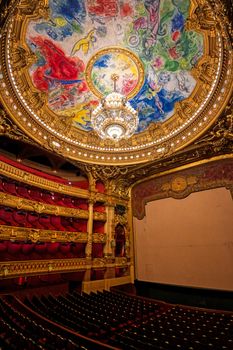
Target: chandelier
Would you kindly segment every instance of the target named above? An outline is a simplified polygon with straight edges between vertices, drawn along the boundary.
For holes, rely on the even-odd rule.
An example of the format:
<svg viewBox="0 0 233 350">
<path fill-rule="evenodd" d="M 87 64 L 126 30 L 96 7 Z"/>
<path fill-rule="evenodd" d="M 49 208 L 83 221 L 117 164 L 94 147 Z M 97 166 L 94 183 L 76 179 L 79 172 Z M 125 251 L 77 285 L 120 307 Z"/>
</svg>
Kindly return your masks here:
<svg viewBox="0 0 233 350">
<path fill-rule="evenodd" d="M 116 91 L 116 82 L 120 77 L 114 73 L 111 78 L 114 83 L 114 91 L 102 99 L 96 109 L 92 112 L 91 117 L 91 121 L 93 128 L 102 139 L 110 139 L 116 141 L 118 141 L 122 139 L 126 139 L 132 136 L 136 130 L 138 126 L 138 115 L 137 111 L 133 108 L 127 100 L 126 97 Z"/>
</svg>

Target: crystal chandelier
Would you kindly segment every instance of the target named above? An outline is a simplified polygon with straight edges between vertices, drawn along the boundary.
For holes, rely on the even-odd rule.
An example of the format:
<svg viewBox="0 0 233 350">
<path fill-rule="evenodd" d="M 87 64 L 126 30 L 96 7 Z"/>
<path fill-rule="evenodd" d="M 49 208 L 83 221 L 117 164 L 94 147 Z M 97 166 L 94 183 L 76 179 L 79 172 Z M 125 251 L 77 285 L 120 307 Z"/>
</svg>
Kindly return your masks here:
<svg viewBox="0 0 233 350">
<path fill-rule="evenodd" d="M 91 117 L 91 122 L 94 129 L 102 139 L 110 139 L 116 141 L 118 141 L 122 139 L 126 139 L 132 136 L 136 130 L 138 126 L 138 115 L 137 111 L 133 108 L 127 100 L 126 97 L 116 91 L 116 82 L 120 77 L 114 73 L 111 77 L 114 83 L 114 91 L 103 98 L 97 108 L 92 112 Z"/>
</svg>

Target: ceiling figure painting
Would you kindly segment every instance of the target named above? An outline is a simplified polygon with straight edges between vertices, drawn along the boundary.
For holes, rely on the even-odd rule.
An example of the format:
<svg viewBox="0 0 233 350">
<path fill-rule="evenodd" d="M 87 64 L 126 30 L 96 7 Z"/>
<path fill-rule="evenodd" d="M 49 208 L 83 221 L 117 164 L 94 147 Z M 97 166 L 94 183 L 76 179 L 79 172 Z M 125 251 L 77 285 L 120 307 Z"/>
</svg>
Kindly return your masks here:
<svg viewBox="0 0 233 350">
<path fill-rule="evenodd" d="M 197 83 L 190 72 L 202 55 L 203 51 L 203 38 L 200 33 L 185 30 L 185 24 L 189 11 L 189 1 L 165 0 L 132 0 L 128 2 L 97 0 L 80 1 L 76 0 L 49 0 L 49 17 L 46 21 L 42 18 L 29 22 L 26 36 L 27 44 L 37 57 L 37 61 L 30 67 L 30 74 L 34 85 L 38 90 L 48 93 L 48 107 L 56 113 L 69 116 L 73 115 L 73 121 L 75 126 L 87 131 L 92 129 L 90 121 L 90 112 L 98 103 L 95 86 L 103 96 L 113 91 L 113 85 L 111 79 L 111 74 L 118 74 L 120 78 L 117 85 L 117 91 L 128 97 L 138 84 L 138 61 L 143 67 L 143 84 L 139 84 L 131 99 L 132 106 L 139 111 L 139 124 L 137 132 L 143 131 L 153 122 L 164 121 L 173 115 L 176 102 L 187 98 L 192 92 Z M 98 55 L 92 67 L 91 76 L 92 84 L 87 84 L 87 65 L 94 55 Z M 129 50 L 136 59 L 132 60 L 127 54 Z M 118 53 L 111 51 L 116 47 L 122 50 Z M 106 49 L 103 55 L 98 54 L 102 49 Z"/>
<path fill-rule="evenodd" d="M 1 102 L 13 121 L 34 141 L 52 152 L 56 152 L 69 159 L 100 165 L 134 165 L 162 159 L 190 146 L 215 123 L 229 102 L 233 86 L 232 81 L 233 71 L 230 26 L 224 6 L 220 0 L 40 0 L 19 0 L 13 10 L 9 12 L 1 35 L 0 72 Z M 96 111 L 111 93 L 123 96 L 123 103 L 127 102 L 136 114 L 135 128 L 126 138 L 111 139 L 101 136 L 97 123 L 99 115 L 107 122 L 107 117 Z M 127 128 L 131 123 L 123 118 Z"/>
</svg>

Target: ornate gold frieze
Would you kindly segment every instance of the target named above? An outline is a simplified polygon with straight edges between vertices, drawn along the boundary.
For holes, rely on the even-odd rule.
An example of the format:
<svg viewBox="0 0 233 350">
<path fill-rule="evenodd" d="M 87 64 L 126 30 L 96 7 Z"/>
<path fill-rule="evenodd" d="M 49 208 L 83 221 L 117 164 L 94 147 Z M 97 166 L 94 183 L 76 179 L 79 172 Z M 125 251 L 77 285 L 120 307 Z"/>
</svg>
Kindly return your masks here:
<svg viewBox="0 0 233 350">
<path fill-rule="evenodd" d="M 18 181 L 23 182 L 29 185 L 42 188 L 54 192 L 56 192 L 76 197 L 81 198 L 91 198 L 95 202 L 99 201 L 103 203 L 114 198 L 114 203 L 127 203 L 127 199 L 119 198 L 119 193 L 116 192 L 108 194 L 91 191 L 86 190 L 75 187 L 65 185 L 55 182 L 46 179 L 35 175 L 28 172 L 15 167 L 4 162 L 0 160 L 0 174 Z M 94 219 L 99 220 L 106 220 L 106 214 L 104 213 L 94 212 Z"/>
<path fill-rule="evenodd" d="M 92 242 L 95 243 L 104 243 L 102 244 L 106 243 L 106 234 L 98 233 L 93 233 L 92 238 Z"/>
<path fill-rule="evenodd" d="M 70 272 L 75 271 L 85 270 L 92 267 L 88 265 L 88 264 L 85 258 L 77 258 L 73 259 L 64 259 L 42 260 L 20 261 L 0 262 L 0 278 L 9 278 L 21 276 L 28 276 L 45 274 L 52 273 Z"/>
<path fill-rule="evenodd" d="M 72 232 L 64 231 L 48 230 L 44 230 L 29 228 L 19 227 L 0 225 L 0 240 L 5 240 L 26 241 L 30 241 L 34 243 L 39 242 L 68 242 L 87 243 L 87 233 L 83 232 Z"/>
<path fill-rule="evenodd" d="M 166 172 L 163 174 L 158 174 L 135 185 L 132 190 L 132 205 L 133 215 L 140 219 L 144 218 L 145 212 L 145 207 L 146 203 L 155 200 L 171 197 L 179 199 L 187 197 L 191 193 L 214 188 L 223 187 L 231 190 L 233 185 L 233 157 L 207 163 L 202 165 L 198 163 L 194 165 L 192 164 L 179 170 L 174 168 L 171 172 Z"/>
<path fill-rule="evenodd" d="M 133 265 L 125 258 L 119 258 L 114 263 L 109 262 L 104 258 L 97 258 L 92 260 L 84 258 L 76 258 L 72 259 L 61 259 L 39 260 L 16 261 L 6 262 L 0 262 L 0 279 L 7 278 L 12 278 L 22 276 L 29 276 L 45 274 L 52 273 L 66 273 L 70 272 L 90 270 L 91 268 L 96 269 L 104 269 L 110 267 L 124 267 Z"/>
<path fill-rule="evenodd" d="M 32 211 L 39 213 L 44 213 L 53 215 L 80 218 L 88 219 L 88 212 L 87 210 L 77 209 L 60 206 L 53 205 L 42 203 L 35 201 L 26 199 L 8 194 L 6 193 L 0 192 L 0 205 L 8 206 L 11 207 L 23 210 Z M 102 219 L 104 215 L 99 215 Z M 97 214 L 101 214 L 103 213 L 99 213 Z"/>
</svg>

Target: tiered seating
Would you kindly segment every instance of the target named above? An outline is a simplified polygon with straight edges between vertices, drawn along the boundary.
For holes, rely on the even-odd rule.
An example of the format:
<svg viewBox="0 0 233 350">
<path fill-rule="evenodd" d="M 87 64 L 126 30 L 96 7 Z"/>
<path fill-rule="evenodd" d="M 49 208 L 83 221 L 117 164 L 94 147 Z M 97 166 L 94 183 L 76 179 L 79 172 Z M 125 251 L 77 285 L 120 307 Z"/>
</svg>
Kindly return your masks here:
<svg viewBox="0 0 233 350">
<path fill-rule="evenodd" d="M 0 301 L 0 311 L 1 315 L 0 324 L 0 346 L 1 350 L 16 350 L 20 349 L 41 350 L 76 350 L 88 350 L 79 344 L 79 342 L 74 342 L 68 338 L 64 338 L 57 333 L 46 328 L 40 323 L 32 319 L 25 313 L 23 313 L 16 309 L 5 300 L 1 298 Z"/>
<path fill-rule="evenodd" d="M 49 191 L 39 188 L 27 185 L 23 183 L 20 183 L 10 179 L 0 176 L 0 191 L 16 196 L 43 203 L 62 206 L 79 209 L 88 210 L 88 203 L 87 199 L 73 197 L 54 192 Z"/>
<path fill-rule="evenodd" d="M 200 310 L 190 309 L 186 309 L 176 306 L 169 309 L 158 317 L 154 316 L 142 322 L 137 322 L 129 327 L 117 331 L 114 339 L 110 343 L 125 349 L 167 349 L 165 350 L 176 349 L 203 350 L 210 349 L 214 350 L 229 349 L 233 349 L 233 315 L 220 313 L 213 313 Z"/>
<path fill-rule="evenodd" d="M 80 258 L 85 258 L 85 243 L 79 243 L 69 242 L 65 243 L 55 242 L 40 242 L 36 243 L 20 241 L 8 241 L 0 241 L 0 245 L 1 261 L 22 260 L 28 260 L 51 259 Z"/>
<path fill-rule="evenodd" d="M 74 292 L 72 294 L 68 294 L 56 298 L 52 296 L 38 298 L 33 296 L 32 300 L 26 299 L 25 302 L 28 306 L 44 316 L 75 331 L 92 338 L 107 341 L 114 333 L 117 329 L 121 329 L 131 324 L 137 320 L 142 320 L 157 313 L 159 308 L 157 304 L 135 298 L 108 292 L 101 293 L 81 294 Z"/>
<path fill-rule="evenodd" d="M 53 296 L 39 298 L 34 296 L 32 300 L 26 299 L 25 303 L 42 315 L 56 322 L 87 336 L 104 342 L 121 349 L 151 349 L 171 350 L 175 349 L 190 350 L 228 350 L 233 349 L 233 314 L 207 311 L 192 308 L 168 305 L 163 303 L 157 304 L 141 298 L 131 297 L 112 292 L 92 293 L 90 295 L 75 292 L 54 298 Z"/>
<path fill-rule="evenodd" d="M 10 226 L 32 228 L 36 229 L 49 230 L 53 230 L 73 232 L 87 232 L 87 220 L 83 219 L 73 218 L 61 216 L 57 216 L 48 214 L 39 214 L 35 212 L 31 212 L 23 210 L 19 210 L 15 208 L 12 208 L 0 206 L 0 225 L 5 225 Z"/>
</svg>

